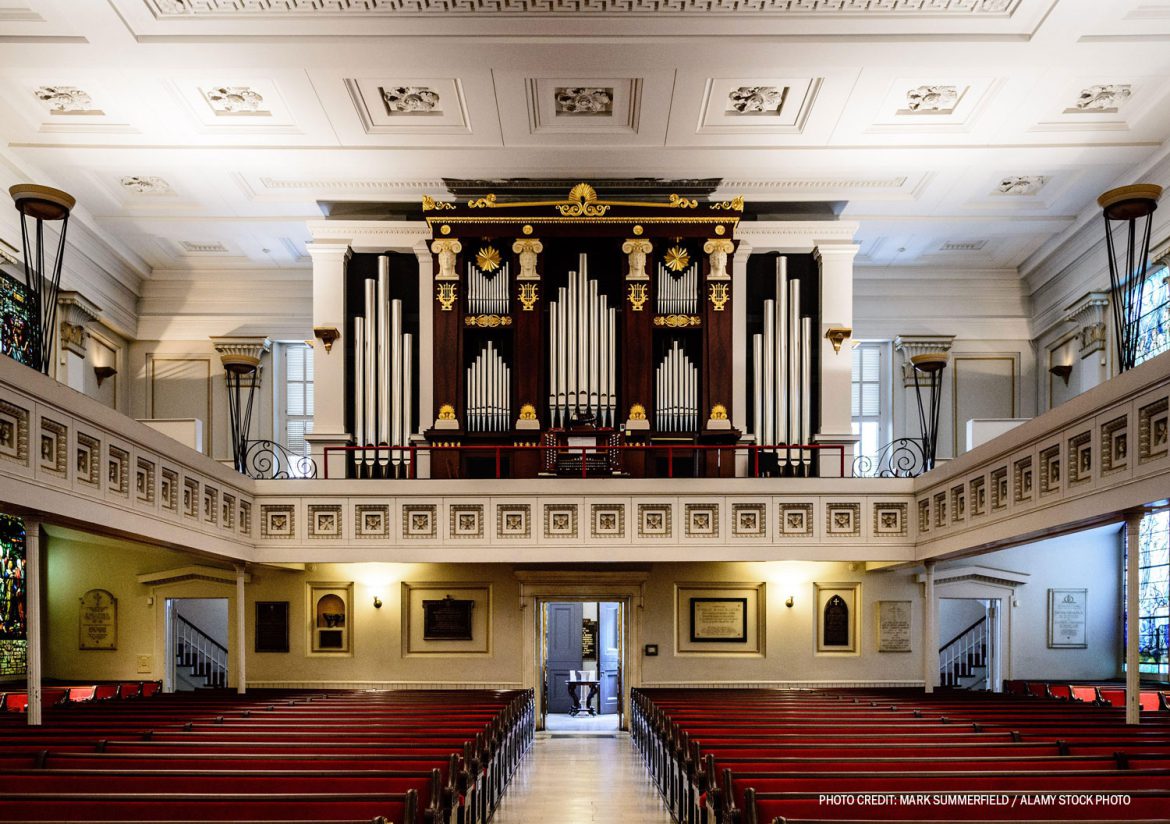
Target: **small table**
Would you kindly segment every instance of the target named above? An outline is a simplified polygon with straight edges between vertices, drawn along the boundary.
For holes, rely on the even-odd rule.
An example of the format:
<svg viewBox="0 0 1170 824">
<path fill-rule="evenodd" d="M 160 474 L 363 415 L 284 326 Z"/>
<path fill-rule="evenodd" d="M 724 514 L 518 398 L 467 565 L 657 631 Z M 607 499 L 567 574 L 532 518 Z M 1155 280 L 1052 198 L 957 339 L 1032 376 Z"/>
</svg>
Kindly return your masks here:
<svg viewBox="0 0 1170 824">
<path fill-rule="evenodd" d="M 595 677 L 588 677 L 574 678 L 572 673 L 566 683 L 567 691 L 572 704 L 569 714 L 574 717 L 578 716 L 581 712 L 586 712 L 590 717 L 598 714 L 593 705 L 593 700 L 599 693 L 599 680 Z M 589 687 L 583 706 L 579 694 L 580 687 Z"/>
</svg>

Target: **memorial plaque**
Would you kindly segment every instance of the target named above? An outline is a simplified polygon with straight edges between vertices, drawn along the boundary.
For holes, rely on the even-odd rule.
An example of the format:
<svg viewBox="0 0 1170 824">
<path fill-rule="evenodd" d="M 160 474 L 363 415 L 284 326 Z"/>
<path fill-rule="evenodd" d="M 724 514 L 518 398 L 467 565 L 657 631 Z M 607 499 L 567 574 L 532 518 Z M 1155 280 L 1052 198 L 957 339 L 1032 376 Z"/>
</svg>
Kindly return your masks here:
<svg viewBox="0 0 1170 824">
<path fill-rule="evenodd" d="M 79 619 L 79 650 L 115 650 L 117 641 L 117 600 L 108 591 L 100 589 L 91 589 L 80 598 Z"/>
<path fill-rule="evenodd" d="M 878 601 L 878 652 L 908 652 L 912 651 L 911 638 L 911 601 Z"/>
<path fill-rule="evenodd" d="M 695 642 L 722 642 L 747 643 L 747 598 L 692 597 L 690 601 L 690 612 L 691 624 L 690 641 Z"/>
<path fill-rule="evenodd" d="M 590 619 L 583 619 L 582 632 L 582 659 L 596 659 L 597 653 L 598 621 Z"/>
<path fill-rule="evenodd" d="M 287 653 L 289 649 L 289 602 L 285 601 L 266 602 L 256 602 L 255 653 Z"/>
<path fill-rule="evenodd" d="M 475 600 L 459 600 L 449 596 L 439 600 L 422 600 L 424 619 L 423 640 L 430 641 L 472 640 L 472 612 L 475 605 Z"/>
<path fill-rule="evenodd" d="M 850 618 L 849 607 L 840 595 L 833 595 L 827 602 L 823 610 L 822 647 L 850 647 Z"/>
<path fill-rule="evenodd" d="M 1048 589 L 1048 648 L 1087 648 L 1086 628 L 1087 616 L 1087 589 Z"/>
</svg>

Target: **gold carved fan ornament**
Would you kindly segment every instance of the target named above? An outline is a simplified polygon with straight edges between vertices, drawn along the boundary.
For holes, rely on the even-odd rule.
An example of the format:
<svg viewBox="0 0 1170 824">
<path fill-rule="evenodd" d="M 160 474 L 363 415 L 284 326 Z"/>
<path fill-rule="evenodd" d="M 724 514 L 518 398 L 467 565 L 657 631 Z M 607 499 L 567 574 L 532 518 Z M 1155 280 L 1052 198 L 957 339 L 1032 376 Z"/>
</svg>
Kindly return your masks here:
<svg viewBox="0 0 1170 824">
<path fill-rule="evenodd" d="M 667 250 L 664 259 L 664 263 L 667 268 L 676 272 L 680 272 L 687 268 L 690 262 L 690 256 L 688 251 L 682 246 L 674 246 Z"/>
<path fill-rule="evenodd" d="M 492 272 L 500 267 L 501 259 L 499 251 L 491 245 L 480 248 L 476 257 L 476 265 L 482 272 Z"/>
</svg>

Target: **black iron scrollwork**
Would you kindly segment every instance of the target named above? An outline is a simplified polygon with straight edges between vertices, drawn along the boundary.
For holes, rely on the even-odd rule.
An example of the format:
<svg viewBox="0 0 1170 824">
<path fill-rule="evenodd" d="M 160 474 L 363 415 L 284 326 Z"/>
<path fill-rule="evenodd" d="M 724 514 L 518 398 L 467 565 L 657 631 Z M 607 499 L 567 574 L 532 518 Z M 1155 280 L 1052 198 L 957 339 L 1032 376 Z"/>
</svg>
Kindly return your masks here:
<svg viewBox="0 0 1170 824">
<path fill-rule="evenodd" d="M 312 458 L 294 453 L 281 444 L 267 440 L 248 441 L 244 464 L 244 474 L 253 479 L 314 479 L 318 477 L 317 465 Z"/>
<path fill-rule="evenodd" d="M 853 477 L 903 478 L 915 477 L 926 472 L 926 453 L 921 439 L 913 438 L 901 438 L 882 446 L 875 454 L 858 456 L 853 463 Z"/>
</svg>

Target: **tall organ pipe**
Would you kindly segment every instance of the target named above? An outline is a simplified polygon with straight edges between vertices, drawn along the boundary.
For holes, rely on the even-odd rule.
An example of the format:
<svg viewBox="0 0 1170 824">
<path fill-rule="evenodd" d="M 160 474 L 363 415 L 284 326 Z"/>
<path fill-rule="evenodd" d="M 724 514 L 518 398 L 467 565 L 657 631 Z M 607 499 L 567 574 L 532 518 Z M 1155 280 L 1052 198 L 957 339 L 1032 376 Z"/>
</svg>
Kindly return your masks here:
<svg viewBox="0 0 1170 824">
<path fill-rule="evenodd" d="M 609 297 L 602 293 L 598 281 L 589 279 L 587 255 L 580 254 L 577 269 L 569 272 L 566 286 L 558 288 L 555 300 L 550 303 L 550 333 L 549 352 L 550 374 L 550 418 L 554 426 L 566 426 L 574 415 L 589 412 L 600 426 L 613 426 L 616 422 L 616 309 L 609 308 Z"/>
<path fill-rule="evenodd" d="M 377 336 L 376 282 L 370 278 L 364 282 L 365 290 L 365 336 L 366 346 L 363 367 L 365 374 L 364 380 L 366 388 L 364 410 L 366 421 L 366 444 L 376 446 L 378 437 L 376 413 L 377 385 L 376 354 Z M 373 464 L 376 452 L 367 449 L 362 454 L 364 464 L 368 467 Z"/>
<path fill-rule="evenodd" d="M 485 432 L 507 431 L 511 427 L 510 369 L 490 339 L 480 351 L 466 372 L 467 417 L 470 430 Z"/>
<path fill-rule="evenodd" d="M 354 393 L 354 401 L 355 441 L 357 445 L 362 446 L 366 444 L 364 405 L 366 390 L 364 376 L 365 341 L 364 336 L 365 323 L 363 317 L 354 317 L 353 343 Z M 361 462 L 364 457 L 364 452 L 356 452 L 355 457 L 356 461 Z"/>
<path fill-rule="evenodd" d="M 377 294 L 377 315 L 376 319 L 377 337 L 376 363 L 377 385 L 383 389 L 377 393 L 377 428 L 374 442 L 379 445 L 392 445 L 398 442 L 392 436 L 392 428 L 390 424 L 391 412 L 387 389 L 397 385 L 392 382 L 391 365 L 397 350 L 397 341 L 391 341 L 391 317 L 387 309 L 389 305 L 389 259 L 381 255 L 378 259 Z M 385 451 L 378 451 L 377 456 L 378 464 L 383 468 L 388 464 L 389 456 Z M 390 357 L 385 356 L 389 349 Z"/>
</svg>

